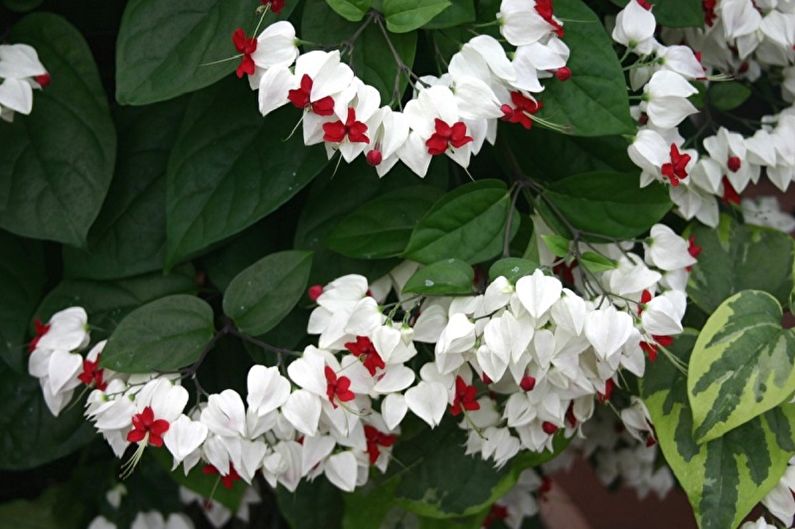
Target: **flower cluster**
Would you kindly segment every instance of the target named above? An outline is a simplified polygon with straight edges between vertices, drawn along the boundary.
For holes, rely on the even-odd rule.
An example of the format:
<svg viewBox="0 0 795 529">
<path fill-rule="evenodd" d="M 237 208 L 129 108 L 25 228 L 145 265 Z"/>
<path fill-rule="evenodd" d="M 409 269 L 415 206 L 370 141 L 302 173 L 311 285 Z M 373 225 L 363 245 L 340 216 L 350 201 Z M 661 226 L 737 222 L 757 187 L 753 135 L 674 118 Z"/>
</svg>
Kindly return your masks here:
<svg viewBox="0 0 795 529">
<path fill-rule="evenodd" d="M 201 463 L 203 472 L 217 475 L 227 488 L 240 479 L 250 483 L 259 471 L 271 483 L 294 491 L 301 479 L 313 479 L 322 474 L 341 490 L 351 491 L 367 482 L 371 465 L 384 472 L 400 433 L 400 424 L 409 411 L 435 428 L 447 413 L 468 433 L 466 451 L 502 466 L 521 450 L 551 451 L 557 433 L 572 437 L 593 414 L 595 401 L 607 401 L 620 382 L 620 368 L 642 377 L 647 357 L 653 361 L 681 330 L 686 301 L 683 291 L 689 269 L 696 261 L 698 246 L 658 224 L 644 244 L 643 256 L 633 252 L 634 243 L 594 245 L 594 249 L 616 261 L 616 268 L 595 274 L 568 269 L 569 286 L 587 294 L 583 297 L 540 269 L 513 282 L 498 276 L 480 294 L 462 297 L 422 297 L 401 291 L 419 265 L 407 261 L 371 285 L 363 276 L 349 275 L 310 289 L 310 296 L 317 304 L 308 321 L 308 333 L 318 336 L 318 346 L 309 346 L 285 367 L 252 366 L 248 374 L 246 396 L 228 388 L 191 407 L 180 374 L 120 374 L 97 367 L 105 342 L 96 343 L 85 358 L 78 352 L 89 343 L 85 310 L 75 307 L 56 313 L 46 325 L 37 323 L 37 335 L 31 343 L 30 372 L 39 378 L 53 414 L 63 408 L 81 383 L 93 389 L 87 399 L 85 413 L 120 458 L 132 444 L 136 448 L 124 471 L 130 472 L 147 447 L 165 447 L 186 472 Z M 394 291 L 395 302 L 383 304 Z"/>
<path fill-rule="evenodd" d="M 768 59 L 770 64 L 789 63 L 795 59 L 792 46 L 793 32 L 781 28 L 793 26 L 794 13 L 783 13 L 773 8 L 763 19 L 751 0 L 724 1 L 707 17 L 710 28 L 686 33 L 714 36 L 712 40 L 687 40 L 698 52 L 685 45 L 666 46 L 655 40 L 656 23 L 651 5 L 643 0 L 633 0 L 619 13 L 612 37 L 640 58 L 630 69 L 630 82 L 633 89 L 643 91 L 641 104 L 632 109 L 639 124 L 639 130 L 628 150 L 629 157 L 642 170 L 641 187 L 657 181 L 669 184 L 670 196 L 680 214 L 687 219 L 695 218 L 708 226 L 717 227 L 719 217 L 718 198 L 735 205 L 740 205 L 740 193 L 751 183 L 757 183 L 763 173 L 780 189 L 785 192 L 795 175 L 795 150 L 792 140 L 795 135 L 795 108 L 788 108 L 776 115 L 763 118 L 763 126 L 748 138 L 722 127 L 714 134 L 703 139 L 704 155 L 692 149 L 679 132 L 678 127 L 684 120 L 699 112 L 689 99 L 698 92 L 690 81 L 708 81 L 707 73 L 715 68 L 724 73 L 734 72 L 729 59 L 717 60 L 715 40 L 722 42 L 728 55 L 739 53 L 744 59 L 753 52 Z"/>
<path fill-rule="evenodd" d="M 555 17 L 549 0 L 503 0 L 498 15 L 502 36 L 515 48 L 511 59 L 497 39 L 487 35 L 474 36 L 450 59 L 448 72 L 440 77 L 428 76 L 418 77 L 396 57 L 400 72 L 414 82 L 414 97 L 403 106 L 398 83 L 392 102 L 400 105 L 400 112 L 382 103 L 379 91 L 356 77 L 352 69 L 342 61 L 340 50 L 299 52 L 294 26 L 286 21 L 275 22 L 258 35 L 249 37 L 240 28 L 234 32 L 233 41 L 241 60 L 237 70 L 238 77 L 247 76 L 252 89 L 258 90 L 260 111 L 263 116 L 288 103 L 302 111 L 303 140 L 306 145 L 324 144 L 329 158 L 338 153 L 348 164 L 362 154 L 382 177 L 400 160 L 419 176 L 425 176 L 433 157 L 446 155 L 465 169 L 486 141 L 494 144 L 498 119 L 528 127 L 540 119 L 536 114 L 543 106 L 536 96 L 545 89 L 541 80 L 554 76 L 563 81 L 572 74 L 566 66 L 570 51 L 562 40 L 563 28 L 561 21 Z M 381 28 L 385 39 L 390 39 L 378 14 L 372 14 L 368 20 Z"/>
<path fill-rule="evenodd" d="M 51 77 L 40 61 L 37 52 L 33 47 L 24 44 L 0 45 L 0 118 L 9 122 L 13 121 L 14 113 L 17 112 L 26 115 L 31 113 L 33 104 L 33 90 L 46 88 L 51 83 Z"/>
</svg>

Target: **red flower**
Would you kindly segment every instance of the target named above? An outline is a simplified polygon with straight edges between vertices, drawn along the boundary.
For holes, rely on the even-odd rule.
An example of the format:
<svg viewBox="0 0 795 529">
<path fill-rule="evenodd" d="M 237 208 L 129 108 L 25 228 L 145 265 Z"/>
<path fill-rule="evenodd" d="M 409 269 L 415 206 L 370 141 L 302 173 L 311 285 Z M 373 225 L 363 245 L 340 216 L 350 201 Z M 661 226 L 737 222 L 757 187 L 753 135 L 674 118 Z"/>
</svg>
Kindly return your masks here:
<svg viewBox="0 0 795 529">
<path fill-rule="evenodd" d="M 373 149 L 366 154 L 366 160 L 369 165 L 376 167 L 380 165 L 383 160 L 383 157 L 381 151 L 377 149 Z"/>
<path fill-rule="evenodd" d="M 689 238 L 688 252 L 692 257 L 697 259 L 703 249 L 701 246 L 696 243 L 695 239 L 695 235 L 691 235 Z M 685 268 L 688 272 L 692 270 L 692 265 Z"/>
<path fill-rule="evenodd" d="M 323 138 L 325 142 L 339 143 L 343 142 L 346 138 L 353 143 L 364 143 L 369 144 L 369 139 L 366 135 L 368 128 L 366 124 L 356 120 L 356 116 L 355 109 L 349 107 L 346 122 L 339 121 L 323 124 L 324 136 Z"/>
<path fill-rule="evenodd" d="M 230 462 L 228 474 L 221 476 L 221 484 L 227 489 L 232 489 L 235 482 L 241 479 L 234 466 Z M 220 471 L 214 466 L 210 464 L 206 464 L 202 470 L 205 475 L 219 475 Z"/>
<path fill-rule="evenodd" d="M 637 0 L 638 4 L 642 6 L 643 8 L 647 10 L 651 10 L 652 8 L 652 4 L 647 0 Z"/>
<path fill-rule="evenodd" d="M 278 15 L 282 11 L 285 6 L 285 0 L 261 0 L 261 4 L 265 6 L 269 6 L 270 10 L 274 13 Z"/>
<path fill-rule="evenodd" d="M 553 18 L 554 15 L 553 10 L 552 0 L 536 0 L 535 5 L 535 10 L 546 22 L 552 26 L 555 33 L 559 38 L 563 38 L 564 34 L 564 30 L 560 23 Z"/>
<path fill-rule="evenodd" d="M 574 428 L 577 424 L 577 419 L 574 413 L 573 404 L 574 403 L 570 403 L 567 409 L 565 417 L 566 421 L 569 423 L 570 427 Z"/>
<path fill-rule="evenodd" d="M 161 447 L 163 443 L 162 435 L 168 431 L 170 425 L 168 421 L 161 419 L 155 419 L 153 409 L 147 405 L 142 412 L 133 416 L 132 420 L 133 428 L 127 435 L 127 440 L 133 443 L 137 443 L 143 440 L 148 436 L 148 443 L 153 446 L 157 447 Z"/>
<path fill-rule="evenodd" d="M 369 425 L 365 425 L 364 429 L 366 440 L 370 464 L 375 464 L 379 457 L 381 447 L 387 448 L 393 446 L 397 439 L 397 436 L 384 433 Z"/>
<path fill-rule="evenodd" d="M 463 410 L 471 411 L 480 410 L 480 405 L 476 399 L 476 387 L 473 385 L 467 385 L 461 376 L 456 376 L 456 391 L 454 400 L 451 406 L 450 411 L 453 416 L 457 416 L 461 414 Z"/>
<path fill-rule="evenodd" d="M 608 379 L 605 384 L 605 389 L 603 393 L 598 393 L 597 398 L 599 402 L 606 402 L 610 400 L 612 396 L 613 392 L 615 388 L 615 384 L 612 379 Z"/>
<path fill-rule="evenodd" d="M 669 347 L 673 342 L 673 337 L 669 336 L 664 336 L 652 335 L 653 342 L 641 342 L 640 345 L 641 349 L 648 355 L 650 362 L 654 362 L 656 360 L 658 353 L 658 345 L 665 347 Z"/>
<path fill-rule="evenodd" d="M 355 356 L 361 359 L 364 365 L 372 376 L 375 376 L 378 369 L 385 369 L 385 364 L 369 338 L 362 336 L 357 336 L 356 342 L 349 342 L 344 344 L 345 348 Z"/>
<path fill-rule="evenodd" d="M 50 324 L 43 324 L 40 320 L 36 319 L 34 322 L 35 331 L 34 332 L 34 336 L 31 340 L 28 345 L 28 352 L 31 353 L 35 350 L 40 339 L 48 332 L 50 328 Z"/>
<path fill-rule="evenodd" d="M 78 379 L 85 385 L 90 385 L 93 383 L 96 388 L 103 391 L 107 388 L 107 384 L 104 380 L 104 369 L 98 368 L 99 360 L 99 356 L 95 362 L 85 359 L 83 361 L 83 372 L 78 375 Z"/>
<path fill-rule="evenodd" d="M 255 66 L 252 55 L 257 49 L 257 41 L 256 37 L 248 37 L 242 28 L 239 28 L 234 31 L 232 38 L 235 47 L 239 53 L 243 54 L 241 61 L 237 68 L 236 73 L 239 79 L 246 75 L 253 75 L 255 71 Z"/>
<path fill-rule="evenodd" d="M 327 384 L 326 392 L 329 400 L 336 409 L 335 398 L 342 402 L 347 402 L 352 400 L 355 398 L 355 394 L 349 390 L 351 381 L 348 377 L 342 376 L 338 378 L 332 367 L 326 366 L 324 371 Z"/>
<path fill-rule="evenodd" d="M 48 73 L 44 73 L 46 74 L 39 75 L 34 77 L 34 80 L 40 85 L 42 89 L 45 88 L 51 84 L 52 79 L 50 74 Z"/>
<path fill-rule="evenodd" d="M 536 383 L 536 379 L 529 375 L 525 375 L 522 379 L 520 383 L 521 389 L 527 392 L 532 391 L 534 388 Z"/>
<path fill-rule="evenodd" d="M 644 309 L 645 309 L 645 305 L 651 301 L 653 296 L 649 290 L 643 290 L 640 300 L 638 308 L 638 315 L 641 315 Z"/>
<path fill-rule="evenodd" d="M 729 180 L 725 175 L 722 180 L 724 191 L 721 199 L 730 204 L 740 205 L 741 200 L 740 195 L 735 189 Z"/>
<path fill-rule="evenodd" d="M 742 165 L 742 161 L 740 157 L 736 156 L 730 156 L 727 161 L 727 166 L 731 172 L 735 172 L 739 171 Z"/>
<path fill-rule="evenodd" d="M 297 108 L 310 110 L 316 114 L 322 116 L 331 116 L 334 112 L 334 101 L 332 97 L 328 96 L 322 98 L 315 102 L 311 102 L 311 92 L 313 85 L 313 80 L 309 75 L 304 74 L 301 80 L 299 88 L 288 91 L 288 100 Z"/>
<path fill-rule="evenodd" d="M 565 66 L 555 70 L 554 74 L 556 78 L 560 81 L 566 81 L 571 78 L 572 74 L 571 69 Z"/>
<path fill-rule="evenodd" d="M 691 159 L 690 155 L 680 153 L 677 146 L 675 144 L 671 144 L 670 151 L 670 162 L 662 165 L 661 173 L 669 179 L 673 187 L 677 187 L 682 179 L 686 178 L 688 175 L 686 168 Z"/>
<path fill-rule="evenodd" d="M 511 93 L 511 98 L 514 108 L 507 104 L 502 105 L 501 109 L 503 113 L 503 120 L 512 123 L 520 123 L 526 130 L 532 127 L 532 120 L 531 115 L 536 113 L 543 107 L 542 103 L 525 96 L 520 92 L 515 91 Z"/>
<path fill-rule="evenodd" d="M 482 523 L 482 528 L 487 529 L 491 528 L 495 522 L 507 519 L 508 515 L 508 511 L 506 507 L 495 503 L 491 507 L 490 511 Z"/>
<path fill-rule="evenodd" d="M 704 12 L 704 21 L 707 26 L 713 26 L 717 16 L 715 11 L 717 3 L 717 0 L 702 0 L 702 8 Z"/>
<path fill-rule="evenodd" d="M 322 285 L 312 285 L 307 289 L 307 294 L 311 301 L 316 302 L 318 298 L 322 295 L 324 289 Z"/>
<path fill-rule="evenodd" d="M 542 424 L 542 428 L 545 433 L 549 435 L 551 435 L 555 434 L 558 430 L 558 426 L 548 421 L 544 421 Z"/>
<path fill-rule="evenodd" d="M 444 121 L 437 118 L 435 121 L 435 133 L 425 142 L 429 152 L 432 156 L 443 155 L 451 145 L 455 148 L 460 148 L 473 141 L 473 137 L 467 136 L 467 128 L 465 123 L 460 121 L 451 126 Z"/>
</svg>

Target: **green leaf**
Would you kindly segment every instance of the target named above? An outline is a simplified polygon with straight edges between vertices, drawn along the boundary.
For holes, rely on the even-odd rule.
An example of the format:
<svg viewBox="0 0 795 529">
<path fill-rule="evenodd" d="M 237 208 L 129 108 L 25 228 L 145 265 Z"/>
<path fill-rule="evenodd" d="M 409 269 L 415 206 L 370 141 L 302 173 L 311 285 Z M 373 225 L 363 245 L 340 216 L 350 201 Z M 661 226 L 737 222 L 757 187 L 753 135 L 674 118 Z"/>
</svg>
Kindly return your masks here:
<svg viewBox="0 0 795 529">
<path fill-rule="evenodd" d="M 256 97 L 244 82 L 231 81 L 218 84 L 193 96 L 169 161 L 167 176 L 167 242 L 166 263 L 169 267 L 244 229 L 279 207 L 297 193 L 320 172 L 327 162 L 324 151 L 305 147 L 300 134 L 294 134 L 289 140 L 284 141 L 299 118 L 293 109 L 283 109 L 263 119 L 257 110 Z"/>
<path fill-rule="evenodd" d="M 99 75 L 88 46 L 80 33 L 63 18 L 48 13 L 32 13 L 14 26 L 8 38 L 13 42 L 30 44 L 35 47 L 42 62 L 52 76 L 52 85 L 35 93 L 33 111 L 29 116 L 17 115 L 13 123 L 0 127 L 0 208 L 0 227 L 24 236 L 52 240 L 78 246 L 84 244 L 90 226 L 98 214 L 112 177 L 116 145 L 116 135 Z"/>
<path fill-rule="evenodd" d="M 547 82 L 541 98 L 545 105 L 539 116 L 567 128 L 567 133 L 578 136 L 599 136 L 625 134 L 634 134 L 636 127 L 629 113 L 629 105 L 624 73 L 613 48 L 612 41 L 597 15 L 580 0 L 555 0 L 555 14 L 565 21 L 565 42 L 572 52 L 567 65 L 572 70 L 572 78 L 563 82 L 553 79 Z"/>
<path fill-rule="evenodd" d="M 45 322 L 57 311 L 76 305 L 83 306 L 87 312 L 92 329 L 92 338 L 99 339 L 106 338 L 129 312 L 151 301 L 173 294 L 194 292 L 196 288 L 193 278 L 192 268 L 187 268 L 169 275 L 155 273 L 117 281 L 65 280 L 58 284 L 44 299 L 36 312 L 37 318 Z"/>
<path fill-rule="evenodd" d="M 121 107 L 117 115 L 119 131 L 119 149 L 116 166 L 116 173 L 101 212 L 89 233 L 87 249 L 63 248 L 65 272 L 67 276 L 94 279 L 112 279 L 136 275 L 160 269 L 163 263 L 166 234 L 165 204 L 166 200 L 166 167 L 169 154 L 186 108 L 187 97 L 146 107 Z"/>
<path fill-rule="evenodd" d="M 404 254 L 406 258 L 427 264 L 449 258 L 457 258 L 472 264 L 484 261 L 499 254 L 502 250 L 505 228 L 511 206 L 510 195 L 503 181 L 492 180 L 483 180 L 464 185 L 444 195 L 419 222 L 414 229 Z M 518 228 L 518 222 L 514 221 L 512 233 L 508 236 L 513 236 Z"/>
<path fill-rule="evenodd" d="M 395 33 L 405 33 L 419 28 L 423 26 L 444 10 L 451 6 L 450 0 L 383 0 L 383 13 L 386 19 L 386 24 L 389 31 Z"/>
<path fill-rule="evenodd" d="M 27 374 L 27 359 L 25 337 L 30 322 L 30 318 L 36 308 L 43 293 L 47 278 L 44 262 L 45 257 L 43 244 L 37 242 L 21 239 L 0 230 L 0 297 L 3 301 L 0 305 L 0 357 L 15 371 L 22 374 Z"/>
<path fill-rule="evenodd" d="M 393 257 L 401 254 L 406 248 L 415 225 L 441 196 L 442 192 L 437 188 L 426 185 L 398 189 L 382 195 L 364 204 L 342 219 L 327 237 L 327 247 L 349 257 L 369 259 Z"/>
<path fill-rule="evenodd" d="M 254 336 L 266 333 L 277 325 L 295 306 L 304 294 L 310 275 L 313 253 L 301 251 L 286 251 L 267 256 L 244 270 L 233 279 L 224 293 L 223 306 L 224 311 L 235 323 L 242 332 Z"/>
<path fill-rule="evenodd" d="M 693 226 L 690 233 L 702 250 L 698 258 L 698 263 L 693 267 L 688 286 L 688 295 L 695 304 L 710 315 L 728 297 L 743 290 L 761 290 L 770 293 L 784 306 L 788 306 L 790 295 L 793 289 L 793 269 L 795 246 L 790 236 L 778 231 L 761 227 L 740 224 L 727 215 L 722 215 L 717 230 L 698 224 Z"/>
<path fill-rule="evenodd" d="M 38 380 L 25 373 L 21 374 L 15 373 L 0 363 L 0 469 L 9 470 L 22 470 L 36 467 L 63 457 L 91 441 L 95 436 L 95 432 L 89 423 L 84 420 L 82 408 L 79 404 L 63 411 L 58 417 L 54 417 L 46 406 Z"/>
<path fill-rule="evenodd" d="M 636 173 L 593 172 L 575 175 L 553 182 L 546 187 L 543 196 L 552 203 L 557 211 L 553 211 L 545 203 L 540 210 L 546 221 L 559 233 L 568 234 L 568 229 L 557 220 L 557 212 L 563 215 L 574 228 L 608 237 L 622 239 L 632 238 L 643 233 L 662 218 L 671 209 L 671 203 L 666 189 L 663 185 L 655 183 L 644 188 L 639 187 Z"/>
<path fill-rule="evenodd" d="M 30 11 L 36 8 L 42 4 L 44 0 L 3 0 L 3 5 L 8 9 L 12 11 L 21 13 Z"/>
<path fill-rule="evenodd" d="M 595 252 L 589 251 L 583 254 L 579 260 L 580 264 L 590 271 L 596 273 L 602 272 L 614 269 L 619 265 L 613 260 Z"/>
<path fill-rule="evenodd" d="M 652 419 L 663 454 L 688 496 L 701 529 L 734 529 L 756 505 L 777 483 L 786 470 L 790 456 L 795 453 L 795 406 L 789 405 L 775 408 L 716 439 L 699 445 L 693 435 L 693 416 L 689 406 L 686 376 L 676 369 L 671 362 L 661 359 L 650 366 L 641 382 L 641 390 Z M 670 350 L 686 365 L 696 339 L 696 331 L 688 330 L 677 338 Z"/>
<path fill-rule="evenodd" d="M 213 336 L 213 312 L 211 307 L 204 301 L 194 296 L 186 295 L 172 295 L 149 303 L 135 310 L 125 317 L 111 335 L 102 355 L 101 364 L 105 367 L 119 372 L 132 373 L 143 373 L 153 371 L 174 371 L 191 364 L 196 361 Z"/>
<path fill-rule="evenodd" d="M 451 5 L 436 16 L 428 23 L 423 26 L 423 29 L 444 29 L 475 22 L 477 15 L 474 0 L 450 0 Z"/>
<path fill-rule="evenodd" d="M 65 504 L 64 485 L 47 487 L 42 494 L 34 500 L 20 499 L 0 504 L 0 527 L 18 529 L 75 529 L 82 528 L 80 519 L 84 514 L 82 505 Z"/>
<path fill-rule="evenodd" d="M 421 433 L 411 438 L 399 441 L 394 450 L 394 458 L 407 465 L 396 470 L 398 482 L 394 495 L 403 507 L 422 516 L 437 518 L 450 518 L 468 516 L 478 513 L 489 507 L 512 488 L 523 470 L 543 463 L 558 454 L 568 443 L 561 435 L 556 439 L 554 452 L 535 453 L 523 452 L 501 469 L 495 469 L 493 463 L 478 458 L 465 455 L 465 434 L 454 421 L 444 421 L 441 426 L 432 431 L 424 428 Z"/>
<path fill-rule="evenodd" d="M 560 235 L 552 234 L 541 236 L 543 242 L 554 256 L 562 258 L 568 256 L 570 245 L 570 240 Z"/>
<path fill-rule="evenodd" d="M 497 261 L 489 268 L 489 280 L 490 282 L 501 276 L 506 277 L 511 283 L 515 284 L 520 278 L 531 274 L 539 267 L 539 263 L 524 258 L 508 257 Z"/>
<path fill-rule="evenodd" d="M 382 484 L 373 484 L 372 482 L 364 487 L 359 488 L 353 493 L 344 495 L 345 508 L 342 526 L 346 529 L 371 529 L 375 527 L 383 527 L 382 523 L 391 509 L 395 508 L 397 504 L 394 498 L 394 490 L 397 483 L 395 479 Z"/>
<path fill-rule="evenodd" d="M 152 450 L 153 457 L 176 483 L 200 495 L 210 501 L 219 503 L 233 512 L 237 512 L 243 497 L 249 486 L 242 480 L 235 481 L 231 489 L 220 485 L 220 476 L 204 474 L 200 465 L 193 468 L 186 476 L 182 468 L 171 471 L 172 458 L 166 450 Z"/>
<path fill-rule="evenodd" d="M 503 155 L 497 160 L 501 163 L 513 159 L 525 175 L 537 181 L 548 181 L 557 180 L 576 174 L 598 171 L 628 173 L 638 170 L 627 156 L 627 141 L 619 136 L 586 137 L 568 136 L 541 128 L 535 128 L 531 131 L 526 131 L 522 127 L 503 123 L 500 127 L 498 137 L 498 147 Z"/>
<path fill-rule="evenodd" d="M 761 291 L 746 290 L 734 295 L 722 303 L 709 318 L 698 338 L 690 360 L 688 379 L 688 389 L 694 422 L 694 437 L 700 442 L 713 440 L 790 398 L 795 390 L 795 334 L 790 330 L 783 330 L 781 322 L 783 313 L 780 305 L 772 295 Z"/>
<path fill-rule="evenodd" d="M 411 276 L 404 287 L 403 292 L 427 295 L 444 295 L 471 294 L 473 290 L 474 272 L 471 266 L 463 261 L 456 259 L 446 259 L 421 268 Z"/>
<path fill-rule="evenodd" d="M 197 0 L 187 3 L 152 0 L 133 0 L 128 2 L 121 21 L 116 50 L 116 98 L 119 103 L 127 105 L 143 105 L 166 100 L 211 85 L 236 70 L 237 61 L 215 62 L 233 56 L 236 52 L 231 40 L 232 33 L 237 27 L 249 28 L 258 18 L 255 12 L 256 4 L 245 0 Z M 264 19 L 262 27 L 289 16 L 298 2 L 288 2 L 279 17 L 269 12 Z M 238 80 L 242 84 L 247 85 L 246 80 Z"/>
<path fill-rule="evenodd" d="M 342 492 L 322 477 L 313 481 L 302 480 L 295 492 L 291 492 L 280 486 L 276 491 L 276 496 L 280 512 L 288 522 L 291 529 L 340 529 L 343 515 L 343 501 Z"/>
<path fill-rule="evenodd" d="M 398 93 L 403 94 L 408 83 L 408 79 L 399 69 L 381 31 L 376 24 L 371 22 L 364 29 L 353 44 L 350 60 L 350 65 L 360 79 L 379 90 L 384 104 L 394 98 L 396 83 Z M 351 38 L 360 28 L 361 24 L 352 23 L 340 18 L 323 2 L 308 2 L 304 8 L 301 25 L 301 37 L 314 42 L 333 43 L 341 43 Z M 404 63 L 410 65 L 414 64 L 417 44 L 417 32 L 390 35 L 390 40 Z"/>
<path fill-rule="evenodd" d="M 700 0 L 652 0 L 653 12 L 659 25 L 669 27 L 696 27 L 700 28 L 704 26 L 704 14 Z M 626 5 L 627 0 L 610 0 L 615 4 L 622 7 Z"/>
<path fill-rule="evenodd" d="M 751 89 L 742 83 L 735 81 L 728 81 L 726 82 L 720 82 L 711 84 L 707 92 L 708 101 L 710 105 L 721 111 L 730 111 L 742 105 L 751 95 Z"/>
<path fill-rule="evenodd" d="M 357 22 L 361 20 L 370 8 L 372 4 L 372 0 L 326 0 L 326 3 L 338 14 L 347 20 L 354 22 Z"/>
</svg>

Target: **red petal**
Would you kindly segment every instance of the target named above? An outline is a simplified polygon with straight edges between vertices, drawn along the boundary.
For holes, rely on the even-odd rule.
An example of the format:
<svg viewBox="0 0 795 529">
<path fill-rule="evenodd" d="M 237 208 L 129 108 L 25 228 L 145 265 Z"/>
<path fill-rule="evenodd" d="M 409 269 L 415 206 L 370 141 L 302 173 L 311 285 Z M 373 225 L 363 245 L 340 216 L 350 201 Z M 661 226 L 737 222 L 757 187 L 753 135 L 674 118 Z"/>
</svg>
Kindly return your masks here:
<svg viewBox="0 0 795 529">
<path fill-rule="evenodd" d="M 152 434 L 157 435 L 161 435 L 168 431 L 170 425 L 168 421 L 161 419 L 153 422 L 149 429 Z"/>
<path fill-rule="evenodd" d="M 434 134 L 426 141 L 426 145 L 428 149 L 429 154 L 433 156 L 437 156 L 445 153 L 448 147 L 448 140 L 444 137 L 438 134 Z"/>
<path fill-rule="evenodd" d="M 444 121 L 440 119 L 436 118 L 435 121 L 435 132 L 439 135 L 446 139 L 450 138 L 452 131 L 451 127 Z"/>
<path fill-rule="evenodd" d="M 346 133 L 345 125 L 340 120 L 332 123 L 327 123 L 323 125 L 324 135 L 323 139 L 327 142 L 340 143 L 345 139 Z"/>
<path fill-rule="evenodd" d="M 137 443 L 143 440 L 146 434 L 145 430 L 139 429 L 134 429 L 127 433 L 127 440 L 133 443 Z"/>
</svg>

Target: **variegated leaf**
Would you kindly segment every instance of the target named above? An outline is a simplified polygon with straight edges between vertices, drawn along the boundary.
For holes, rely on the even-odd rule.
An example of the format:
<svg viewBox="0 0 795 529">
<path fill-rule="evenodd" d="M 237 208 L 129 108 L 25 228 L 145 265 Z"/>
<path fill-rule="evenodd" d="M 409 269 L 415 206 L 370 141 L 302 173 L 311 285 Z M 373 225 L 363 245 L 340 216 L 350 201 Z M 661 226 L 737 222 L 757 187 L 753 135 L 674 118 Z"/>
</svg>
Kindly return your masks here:
<svg viewBox="0 0 795 529">
<path fill-rule="evenodd" d="M 660 358 L 655 364 L 651 365 L 641 383 L 641 391 L 655 427 L 657 438 L 666 460 L 687 494 L 701 529 L 735 529 L 754 507 L 777 483 L 786 470 L 788 460 L 795 451 L 795 406 L 788 404 L 776 407 L 730 431 L 722 437 L 699 445 L 692 433 L 693 417 L 688 400 L 686 376 L 664 358 Z M 689 329 L 678 337 L 671 348 L 673 354 L 686 364 L 696 340 L 697 331 Z"/>
<path fill-rule="evenodd" d="M 734 295 L 722 303 L 709 319 L 698 337 L 690 361 L 688 379 L 688 392 L 694 420 L 694 437 L 699 442 L 715 439 L 786 400 L 795 390 L 795 333 L 781 328 L 782 310 L 777 300 L 767 292 L 748 290 Z"/>
<path fill-rule="evenodd" d="M 761 227 L 741 224 L 727 215 L 722 215 L 718 229 L 713 229 L 699 224 L 693 227 L 690 233 L 702 250 L 692 271 L 688 287 L 688 295 L 696 305 L 709 315 L 726 299 L 736 292 L 749 289 L 762 290 L 772 294 L 786 307 L 793 289 L 793 273 L 795 245 L 791 237 L 779 231 Z"/>
</svg>

